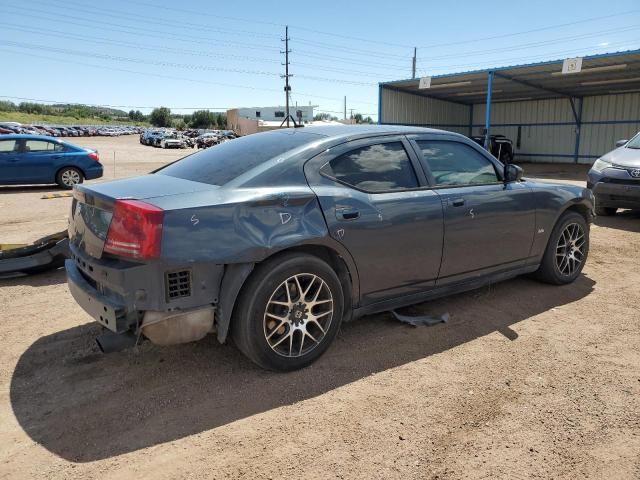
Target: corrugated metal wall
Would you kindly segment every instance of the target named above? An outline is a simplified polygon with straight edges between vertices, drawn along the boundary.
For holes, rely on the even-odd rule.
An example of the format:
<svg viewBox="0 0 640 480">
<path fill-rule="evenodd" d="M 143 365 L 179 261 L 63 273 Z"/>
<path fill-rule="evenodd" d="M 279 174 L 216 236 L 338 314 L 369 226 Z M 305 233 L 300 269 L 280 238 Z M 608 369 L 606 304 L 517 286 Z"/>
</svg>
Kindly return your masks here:
<svg viewBox="0 0 640 480">
<path fill-rule="evenodd" d="M 492 108 L 492 133 L 504 135 L 513 140 L 517 161 L 574 163 L 577 130 L 569 99 L 558 99 L 493 103 Z M 580 133 L 579 163 L 592 163 L 598 157 L 614 148 L 615 142 L 620 139 L 629 138 L 640 130 L 640 92 L 584 98 L 582 110 L 582 122 Z M 470 107 L 463 105 L 422 97 L 392 90 L 382 89 L 382 123 L 430 126 L 468 135 Z M 473 134 L 481 134 L 484 128 L 485 104 L 475 104 L 473 110 Z"/>
<path fill-rule="evenodd" d="M 572 162 L 575 148 L 575 136 L 576 128 L 570 103 L 568 99 L 549 99 L 532 101 L 493 103 L 491 134 L 502 134 L 513 140 L 518 161 Z M 485 104 L 474 105 L 473 134 L 481 134 L 484 128 L 485 112 Z M 520 129 L 520 135 L 518 143 L 518 129 Z"/>
<path fill-rule="evenodd" d="M 601 155 L 613 149 L 615 141 L 630 138 L 640 130 L 640 93 L 626 93 L 613 95 L 593 97 L 586 97 L 584 101 L 582 120 L 583 124 L 581 134 L 580 155 Z M 598 123 L 590 124 L 585 122 L 603 122 L 612 120 L 626 123 Z"/>
<path fill-rule="evenodd" d="M 393 90 L 384 89 L 382 100 L 383 110 L 382 115 L 383 123 L 390 124 L 419 125 L 428 125 L 465 134 L 468 132 L 469 112 L 469 107 L 462 105 L 430 98 L 407 94 Z"/>
</svg>

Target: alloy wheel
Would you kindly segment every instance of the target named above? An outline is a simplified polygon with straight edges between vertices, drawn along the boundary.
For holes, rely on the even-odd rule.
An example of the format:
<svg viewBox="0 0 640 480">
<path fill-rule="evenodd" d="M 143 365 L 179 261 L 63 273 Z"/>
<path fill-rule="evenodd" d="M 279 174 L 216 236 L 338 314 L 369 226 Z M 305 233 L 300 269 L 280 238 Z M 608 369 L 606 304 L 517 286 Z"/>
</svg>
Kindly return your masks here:
<svg viewBox="0 0 640 480">
<path fill-rule="evenodd" d="M 320 345 L 330 327 L 333 317 L 333 297 L 331 291 L 325 281 L 317 275 L 306 273 L 301 273 L 292 276 L 277 286 L 267 303 L 264 316 L 263 327 L 265 338 L 271 349 L 279 355 L 290 358 L 304 356 Z"/>
<path fill-rule="evenodd" d="M 80 182 L 80 175 L 77 171 L 73 170 L 65 170 L 61 175 L 61 180 L 64 185 L 70 187 Z"/>
<path fill-rule="evenodd" d="M 582 227 L 577 223 L 571 223 L 565 227 L 559 238 L 556 249 L 556 265 L 560 273 L 565 276 L 571 276 L 578 270 L 584 260 L 586 242 L 585 233 Z"/>
</svg>

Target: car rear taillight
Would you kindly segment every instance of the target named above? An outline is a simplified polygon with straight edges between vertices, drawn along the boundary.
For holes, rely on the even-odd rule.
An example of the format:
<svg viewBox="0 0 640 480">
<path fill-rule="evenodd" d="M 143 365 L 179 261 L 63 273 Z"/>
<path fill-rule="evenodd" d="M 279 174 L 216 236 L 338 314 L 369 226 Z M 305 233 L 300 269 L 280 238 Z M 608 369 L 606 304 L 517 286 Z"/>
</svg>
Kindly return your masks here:
<svg viewBox="0 0 640 480">
<path fill-rule="evenodd" d="M 89 158 L 91 159 L 99 162 L 99 156 L 98 152 L 90 152 L 88 155 Z"/>
<path fill-rule="evenodd" d="M 105 252 L 120 256 L 129 257 L 136 259 L 152 259 L 160 257 L 163 220 L 164 211 L 156 206 L 137 200 L 116 200 L 112 218 L 107 235 L 104 248 Z"/>
</svg>

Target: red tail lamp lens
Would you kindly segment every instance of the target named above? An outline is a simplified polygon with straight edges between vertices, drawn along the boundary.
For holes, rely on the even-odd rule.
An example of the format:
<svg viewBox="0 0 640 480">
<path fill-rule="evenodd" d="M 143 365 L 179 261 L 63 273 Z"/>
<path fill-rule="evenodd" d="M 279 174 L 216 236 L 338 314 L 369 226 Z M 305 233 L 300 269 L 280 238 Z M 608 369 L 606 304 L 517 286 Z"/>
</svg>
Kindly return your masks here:
<svg viewBox="0 0 640 480">
<path fill-rule="evenodd" d="M 160 257 L 163 219 L 163 210 L 153 205 L 137 200 L 116 200 L 114 210 L 105 243 L 104 251 L 115 255 L 139 259 L 153 259 Z"/>
</svg>

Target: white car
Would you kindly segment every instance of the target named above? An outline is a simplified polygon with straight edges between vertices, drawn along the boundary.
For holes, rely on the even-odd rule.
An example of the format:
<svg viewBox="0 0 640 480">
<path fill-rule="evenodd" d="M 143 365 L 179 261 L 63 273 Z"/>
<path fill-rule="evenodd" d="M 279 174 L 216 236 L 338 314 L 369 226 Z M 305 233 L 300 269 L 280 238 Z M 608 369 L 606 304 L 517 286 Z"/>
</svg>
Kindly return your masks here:
<svg viewBox="0 0 640 480">
<path fill-rule="evenodd" d="M 183 138 L 175 134 L 167 134 L 161 139 L 160 146 L 162 148 L 186 148 L 186 143 Z"/>
</svg>

